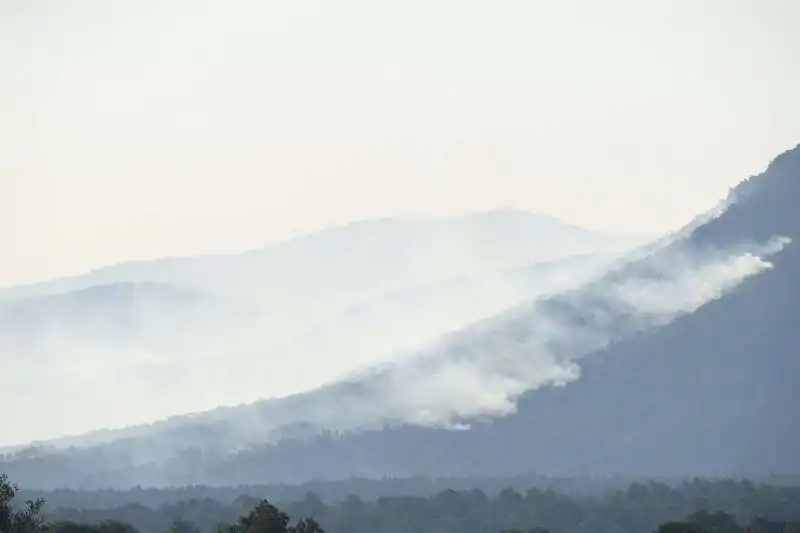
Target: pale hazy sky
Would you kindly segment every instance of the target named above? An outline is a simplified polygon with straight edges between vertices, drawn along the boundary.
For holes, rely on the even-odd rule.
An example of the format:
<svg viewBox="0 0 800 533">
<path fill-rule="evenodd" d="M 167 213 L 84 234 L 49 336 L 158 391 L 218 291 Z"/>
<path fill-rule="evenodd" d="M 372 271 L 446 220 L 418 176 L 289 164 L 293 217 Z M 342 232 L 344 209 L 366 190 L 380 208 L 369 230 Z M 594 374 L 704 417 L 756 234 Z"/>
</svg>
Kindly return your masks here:
<svg viewBox="0 0 800 533">
<path fill-rule="evenodd" d="M 365 1 L 37 0 L 0 0 L 0 285 L 64 274 L 123 259 L 242 249 L 326 225 L 375 216 L 461 213 L 507 205 L 543 212 L 592 229 L 657 232 L 676 227 L 726 193 L 730 185 L 760 170 L 779 152 L 800 143 L 800 2 L 792 0 L 581 1 L 521 2 Z"/>
</svg>

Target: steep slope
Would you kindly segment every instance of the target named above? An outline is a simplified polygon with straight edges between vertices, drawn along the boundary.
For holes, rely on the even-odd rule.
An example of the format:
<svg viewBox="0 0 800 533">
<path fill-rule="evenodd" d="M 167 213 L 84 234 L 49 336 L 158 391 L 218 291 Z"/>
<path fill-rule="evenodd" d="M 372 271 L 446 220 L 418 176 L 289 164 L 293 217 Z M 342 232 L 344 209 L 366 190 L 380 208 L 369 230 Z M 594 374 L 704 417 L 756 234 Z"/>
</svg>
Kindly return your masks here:
<svg viewBox="0 0 800 533">
<path fill-rule="evenodd" d="M 79 484 L 85 485 L 255 482 L 352 476 L 503 474 L 531 470 L 552 474 L 686 474 L 798 472 L 799 427 L 797 414 L 799 289 L 797 280 L 800 219 L 793 204 L 800 195 L 800 147 L 777 158 L 764 173 L 735 188 L 723 214 L 705 219 L 579 289 L 529 303 L 446 338 L 416 358 L 303 395 L 174 420 L 106 446 L 7 462 L 1 466 L 25 482 L 38 485 Z M 324 426 L 335 432 L 318 436 Z"/>
<path fill-rule="evenodd" d="M 238 476 L 258 459 L 269 458 L 259 475 L 297 477 L 296 471 L 282 465 L 304 465 L 306 475 L 338 477 L 354 472 L 376 475 L 509 473 L 532 470 L 550 474 L 588 474 L 751 475 L 771 472 L 800 473 L 800 312 L 800 214 L 795 207 L 800 194 L 800 146 L 779 156 L 763 174 L 750 179 L 731 191 L 730 207 L 720 216 L 691 229 L 675 244 L 699 249 L 719 249 L 742 243 L 765 242 L 779 234 L 794 240 L 771 258 L 774 268 L 746 280 L 731 293 L 667 324 L 608 347 L 581 362 L 581 378 L 562 387 L 543 388 L 525 395 L 514 414 L 458 432 L 405 427 L 281 445 L 270 450 L 240 456 Z M 644 264 L 635 262 L 627 270 L 640 269 Z"/>
<path fill-rule="evenodd" d="M 668 474 L 672 475 L 790 473 L 800 472 L 800 334 L 800 283 L 796 274 L 800 269 L 800 218 L 795 205 L 800 195 L 800 147 L 779 156 L 765 172 L 732 190 L 732 205 L 720 216 L 690 230 L 679 244 L 701 249 L 718 249 L 741 243 L 764 242 L 779 234 L 795 240 L 771 258 L 775 268 L 745 280 L 736 290 L 667 325 L 614 344 L 581 362 L 581 378 L 562 387 L 543 388 L 525 395 L 514 414 L 483 424 L 475 424 L 467 431 L 449 432 L 428 428 L 403 427 L 279 445 L 261 453 L 242 454 L 229 468 L 241 476 L 258 461 L 267 460 L 260 472 L 248 475 L 299 477 L 291 465 L 303 465 L 306 476 L 342 476 L 353 472 L 374 475 L 510 473 L 531 470 L 551 474 Z M 629 270 L 643 267 L 639 262 L 627 266 Z"/>
</svg>

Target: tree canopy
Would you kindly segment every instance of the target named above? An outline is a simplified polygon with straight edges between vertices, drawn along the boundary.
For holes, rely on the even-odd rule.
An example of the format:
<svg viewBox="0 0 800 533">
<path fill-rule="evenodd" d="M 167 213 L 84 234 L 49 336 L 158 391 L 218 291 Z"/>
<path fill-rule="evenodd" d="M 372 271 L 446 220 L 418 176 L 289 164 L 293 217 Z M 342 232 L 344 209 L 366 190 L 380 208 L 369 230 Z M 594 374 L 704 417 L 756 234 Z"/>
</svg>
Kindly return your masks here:
<svg viewBox="0 0 800 533">
<path fill-rule="evenodd" d="M 699 480 L 674 486 L 658 482 L 634 483 L 623 489 L 608 490 L 594 495 L 560 492 L 550 488 L 504 489 L 488 494 L 480 489 L 459 490 L 447 489 L 427 496 L 410 494 L 393 496 L 362 497 L 354 494 L 327 502 L 313 492 L 276 504 L 245 487 L 229 487 L 223 500 L 206 497 L 173 501 L 174 492 L 136 489 L 125 493 L 129 499 L 122 505 L 103 506 L 108 500 L 104 491 L 35 493 L 23 503 L 14 503 L 20 492 L 4 475 L 0 483 L 0 533 L 425 533 L 796 533 L 800 533 L 800 487 L 771 485 L 733 480 Z M 50 497 L 62 503 L 45 510 L 44 499 Z M 203 495 L 205 488 L 185 488 Z M 410 487 L 399 479 L 398 484 L 406 490 Z M 142 504 L 135 498 L 145 498 L 150 504 Z"/>
</svg>

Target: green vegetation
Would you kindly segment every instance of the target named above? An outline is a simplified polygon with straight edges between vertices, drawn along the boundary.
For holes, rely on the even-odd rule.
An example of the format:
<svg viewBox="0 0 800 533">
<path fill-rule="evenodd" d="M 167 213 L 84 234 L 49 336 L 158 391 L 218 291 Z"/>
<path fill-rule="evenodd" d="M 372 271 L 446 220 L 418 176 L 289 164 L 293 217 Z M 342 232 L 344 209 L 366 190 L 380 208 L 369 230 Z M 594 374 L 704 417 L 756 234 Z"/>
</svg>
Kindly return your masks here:
<svg viewBox="0 0 800 533">
<path fill-rule="evenodd" d="M 3 474 L 0 478 L 0 533 L 426 533 L 800 533 L 800 487 L 763 484 L 733 480 L 696 480 L 673 485 L 658 482 L 634 483 L 623 489 L 608 489 L 594 494 L 558 492 L 550 488 L 536 488 L 520 491 L 508 488 L 489 495 L 482 490 L 444 490 L 432 495 L 380 496 L 370 500 L 353 494 L 327 503 L 311 491 L 299 499 L 275 506 L 250 487 L 229 488 L 189 487 L 184 489 L 109 491 L 125 504 L 104 507 L 111 499 L 105 491 L 57 491 L 39 494 L 21 504 L 16 501 L 22 493 Z M 73 506 L 44 509 L 44 502 L 50 496 L 61 503 L 71 501 Z M 161 503 L 147 507 L 135 498 L 146 494 L 151 505 L 161 496 Z M 181 494 L 207 495 L 189 499 L 175 500 L 175 491 Z M 407 489 L 408 480 L 393 480 Z M 228 497 L 215 500 L 209 494 Z M 308 517 L 294 521 L 290 517 Z"/>
<path fill-rule="evenodd" d="M 137 528 L 120 520 L 106 519 L 94 522 L 78 522 L 70 520 L 58 519 L 50 521 L 46 520 L 42 512 L 45 500 L 26 501 L 22 508 L 15 506 L 15 499 L 18 489 L 5 474 L 0 474 L 0 533 L 139 533 Z M 216 533 L 325 533 L 313 518 L 302 519 L 292 526 L 289 515 L 275 507 L 265 499 L 256 504 L 250 512 L 238 518 L 236 522 L 230 525 L 220 524 L 216 526 Z M 200 527 L 182 518 L 175 518 L 163 533 L 201 533 Z"/>
</svg>

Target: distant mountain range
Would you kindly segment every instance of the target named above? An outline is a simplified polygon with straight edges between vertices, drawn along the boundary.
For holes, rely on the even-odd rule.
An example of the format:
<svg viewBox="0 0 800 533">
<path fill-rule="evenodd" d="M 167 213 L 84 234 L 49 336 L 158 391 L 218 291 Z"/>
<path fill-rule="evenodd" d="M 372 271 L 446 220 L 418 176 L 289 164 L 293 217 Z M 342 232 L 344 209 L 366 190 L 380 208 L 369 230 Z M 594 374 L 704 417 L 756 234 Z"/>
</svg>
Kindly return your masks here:
<svg viewBox="0 0 800 533">
<path fill-rule="evenodd" d="M 75 277 L 0 290 L 0 345 L 8 358 L 28 345 L 49 342 L 55 334 L 59 343 L 69 342 L 72 334 L 83 344 L 99 339 L 112 345 L 143 345 L 148 349 L 161 349 L 177 340 L 180 347 L 191 349 L 186 337 L 206 339 L 213 333 L 231 339 L 241 326 L 251 326 L 257 317 L 260 340 L 278 334 L 284 338 L 307 337 L 309 329 L 319 330 L 339 317 L 366 318 L 376 325 L 384 314 L 392 324 L 426 306 L 437 314 L 429 324 L 434 334 L 442 332 L 441 320 L 447 322 L 446 328 L 462 326 L 480 316 L 488 316 L 558 278 L 560 284 L 572 281 L 579 269 L 584 273 L 647 240 L 641 236 L 592 233 L 546 217 L 514 210 L 498 210 L 465 217 L 417 220 L 389 219 L 367 221 L 320 232 L 255 251 L 239 254 L 179 258 L 119 264 Z M 467 318 L 444 320 L 443 308 L 455 309 Z M 558 262 L 557 269 L 539 265 Z"/>
<path fill-rule="evenodd" d="M 753 475 L 800 472 L 800 290 L 799 214 L 795 205 L 800 197 L 800 146 L 777 157 L 764 172 L 738 185 L 718 208 L 682 229 L 593 272 L 575 285 L 538 293 L 490 317 L 446 335 L 410 356 L 371 368 L 349 378 L 303 394 L 175 418 L 160 423 L 91 436 L 72 449 L 34 448 L 8 457 L 0 468 L 28 486 L 105 486 L 257 483 L 350 477 L 503 475 L 531 471 L 552 475 Z"/>
<path fill-rule="evenodd" d="M 460 217 L 416 219 L 387 218 L 362 221 L 321 231 L 245 253 L 174 258 L 126 263 L 100 268 L 84 275 L 0 289 L 0 300 L 69 292 L 100 285 L 143 282 L 172 284 L 274 306 L 280 304 L 284 312 L 308 313 L 307 303 L 327 309 L 370 299 L 386 292 L 461 276 L 471 276 L 579 255 L 625 251 L 648 240 L 649 236 L 593 232 L 566 224 L 550 217 L 512 209 L 500 209 Z"/>
<path fill-rule="evenodd" d="M 257 317 L 257 308 L 193 289 L 163 283 L 141 282 L 118 282 L 110 284 L 93 286 L 69 292 L 37 296 L 0 303 L 0 345 L 5 349 L 0 354 L 0 361 L 23 354 L 40 353 L 53 355 L 75 342 L 81 347 L 91 344 L 104 345 L 112 354 L 115 347 L 140 345 L 158 349 L 177 349 L 190 346 L 189 338 L 195 338 L 212 327 L 221 331 Z"/>
<path fill-rule="evenodd" d="M 514 210 L 500 210 L 449 219 L 384 219 L 355 223 L 242 254 L 192 257 L 128 263 L 99 269 L 86 275 L 0 290 L 0 361 L 5 367 L 0 383 L 13 402 L 37 405 L 30 423 L 60 433 L 71 427 L 103 427 L 299 391 L 414 350 L 444 334 L 538 294 L 576 284 L 646 238 L 639 236 L 593 233 L 546 217 Z M 119 395 L 124 418 L 107 402 L 97 404 L 96 396 Z M 0 408 L 0 424 L 17 418 L 12 403 Z M 291 380 L 274 371 L 275 367 L 285 369 Z"/>
</svg>

